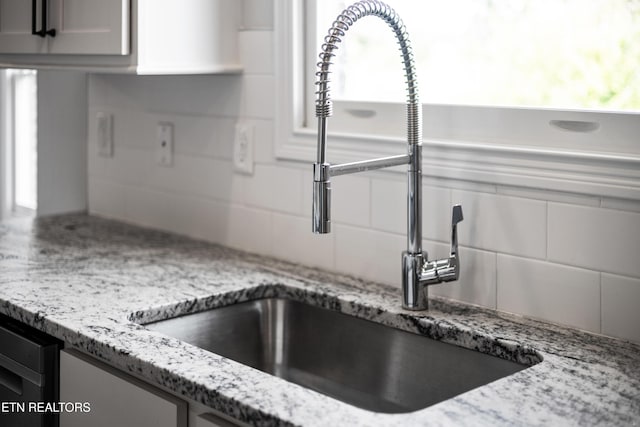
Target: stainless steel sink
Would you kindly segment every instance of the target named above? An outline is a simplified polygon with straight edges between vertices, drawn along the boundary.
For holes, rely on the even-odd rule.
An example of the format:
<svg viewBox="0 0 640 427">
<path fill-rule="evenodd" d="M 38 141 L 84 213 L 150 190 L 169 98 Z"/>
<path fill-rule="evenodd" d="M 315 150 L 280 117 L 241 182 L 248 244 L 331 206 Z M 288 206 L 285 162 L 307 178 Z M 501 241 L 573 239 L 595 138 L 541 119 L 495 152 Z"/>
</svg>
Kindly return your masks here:
<svg viewBox="0 0 640 427">
<path fill-rule="evenodd" d="M 393 413 L 409 412 L 424 408 L 523 369 L 527 366 L 340 313 L 287 299 L 270 298 L 245 302 L 148 324 L 147 328 L 157 331 L 364 409 L 378 412 Z"/>
</svg>

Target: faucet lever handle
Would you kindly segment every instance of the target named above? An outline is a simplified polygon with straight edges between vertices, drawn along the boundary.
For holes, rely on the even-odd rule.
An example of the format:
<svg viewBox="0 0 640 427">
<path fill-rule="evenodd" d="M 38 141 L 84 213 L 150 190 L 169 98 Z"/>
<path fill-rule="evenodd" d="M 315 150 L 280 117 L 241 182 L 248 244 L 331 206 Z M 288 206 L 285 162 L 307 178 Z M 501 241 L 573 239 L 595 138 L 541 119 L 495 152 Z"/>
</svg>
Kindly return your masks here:
<svg viewBox="0 0 640 427">
<path fill-rule="evenodd" d="M 452 209 L 451 239 L 451 243 L 450 256 L 453 257 L 457 257 L 458 253 L 458 243 L 457 224 L 463 220 L 463 213 L 461 204 L 455 204 Z"/>
</svg>

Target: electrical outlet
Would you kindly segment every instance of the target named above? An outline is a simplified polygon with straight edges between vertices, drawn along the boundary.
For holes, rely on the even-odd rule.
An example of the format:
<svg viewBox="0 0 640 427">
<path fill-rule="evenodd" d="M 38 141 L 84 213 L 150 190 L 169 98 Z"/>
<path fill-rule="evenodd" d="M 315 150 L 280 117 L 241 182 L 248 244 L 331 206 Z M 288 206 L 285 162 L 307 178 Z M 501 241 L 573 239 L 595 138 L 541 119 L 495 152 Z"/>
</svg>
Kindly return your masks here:
<svg viewBox="0 0 640 427">
<path fill-rule="evenodd" d="M 96 134 L 98 155 L 102 157 L 113 157 L 113 115 L 103 112 L 96 112 Z"/>
<path fill-rule="evenodd" d="M 156 161 L 158 165 L 169 167 L 173 165 L 173 123 L 167 122 L 159 122 L 157 126 L 156 147 L 155 154 L 156 152 Z"/>
<path fill-rule="evenodd" d="M 236 128 L 233 157 L 234 171 L 242 173 L 252 175 L 254 166 L 253 151 L 253 126 L 245 123 L 237 123 Z"/>
</svg>

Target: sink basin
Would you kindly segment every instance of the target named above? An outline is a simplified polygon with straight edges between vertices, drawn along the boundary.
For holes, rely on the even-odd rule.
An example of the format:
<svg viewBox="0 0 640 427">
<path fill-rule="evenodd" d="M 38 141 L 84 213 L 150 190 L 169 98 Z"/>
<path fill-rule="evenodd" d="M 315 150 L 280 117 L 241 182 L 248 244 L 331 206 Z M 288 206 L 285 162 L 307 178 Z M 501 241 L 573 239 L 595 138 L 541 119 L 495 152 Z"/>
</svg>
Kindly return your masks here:
<svg viewBox="0 0 640 427">
<path fill-rule="evenodd" d="M 424 408 L 523 369 L 527 366 L 362 319 L 288 299 L 268 298 L 245 302 L 148 324 L 147 328 L 163 333 L 212 352 L 364 409 L 387 413 L 404 413 Z"/>
</svg>

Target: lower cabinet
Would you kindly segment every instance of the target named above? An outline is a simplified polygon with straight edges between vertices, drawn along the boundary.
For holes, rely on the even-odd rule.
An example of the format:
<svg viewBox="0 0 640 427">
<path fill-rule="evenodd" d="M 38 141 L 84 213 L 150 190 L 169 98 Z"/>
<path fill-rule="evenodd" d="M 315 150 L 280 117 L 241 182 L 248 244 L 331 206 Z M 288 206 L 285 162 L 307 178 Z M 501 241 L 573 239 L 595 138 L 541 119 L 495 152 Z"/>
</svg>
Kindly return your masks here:
<svg viewBox="0 0 640 427">
<path fill-rule="evenodd" d="M 121 426 L 152 427 L 187 427 L 188 407 L 186 402 L 170 394 L 144 383 L 109 366 L 73 350 L 61 350 L 60 355 L 60 402 L 86 403 L 88 412 L 82 411 L 64 412 L 60 414 L 60 427 L 82 427 L 86 426 L 101 427 Z"/>
<path fill-rule="evenodd" d="M 198 414 L 198 412 L 190 410 L 189 415 L 189 427 L 232 427 L 243 426 L 246 424 L 239 424 L 236 422 L 232 422 L 225 419 L 217 415 L 212 412 L 206 412 Z"/>
<path fill-rule="evenodd" d="M 244 425 L 196 402 L 186 400 L 160 389 L 76 350 L 66 349 L 60 351 L 60 402 L 70 402 L 78 406 L 79 410 L 60 413 L 60 427 L 113 427 L 227 427 Z"/>
</svg>

